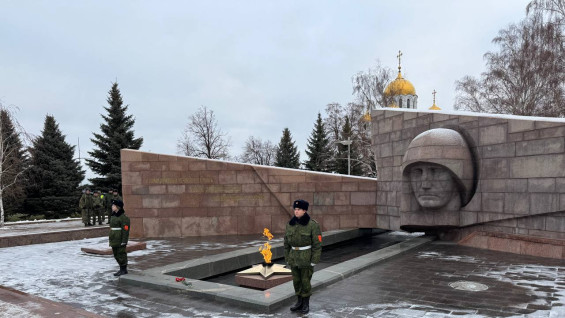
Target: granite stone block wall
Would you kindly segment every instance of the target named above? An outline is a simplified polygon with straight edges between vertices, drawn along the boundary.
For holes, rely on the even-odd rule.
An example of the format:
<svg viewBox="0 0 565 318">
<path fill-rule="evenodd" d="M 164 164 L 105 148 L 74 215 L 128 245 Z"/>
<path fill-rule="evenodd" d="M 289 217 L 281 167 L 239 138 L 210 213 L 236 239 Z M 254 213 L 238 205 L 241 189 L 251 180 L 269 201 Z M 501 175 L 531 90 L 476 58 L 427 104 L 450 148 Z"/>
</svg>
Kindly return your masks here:
<svg viewBox="0 0 565 318">
<path fill-rule="evenodd" d="M 447 230 L 443 233 L 446 238 L 457 239 L 477 231 L 482 231 L 558 239 L 565 239 L 565 195 L 565 120 L 541 118 L 479 114 L 473 115 L 454 113 L 450 114 L 424 111 L 380 109 L 372 111 L 372 136 L 378 171 L 377 216 L 378 227 L 399 230 L 403 224 L 403 211 L 410 211 L 408 200 L 402 200 L 403 195 L 410 192 L 410 185 L 402 181 L 402 167 L 403 157 L 411 141 L 419 134 L 434 128 L 446 128 L 456 130 L 464 136 L 476 160 L 477 174 L 476 191 L 468 204 L 449 220 L 436 220 L 458 225 L 456 229 Z M 439 215 L 431 214 L 426 216 L 431 220 Z"/>
<path fill-rule="evenodd" d="M 309 214 L 321 224 L 323 231 L 348 228 L 377 228 L 377 183 L 376 179 L 271 167 L 159 154 L 123 149 L 121 153 L 122 189 L 126 213 L 131 217 L 131 237 L 172 237 L 262 233 L 265 227 L 276 233 L 281 233 L 292 214 L 291 206 L 294 199 L 303 198 L 311 203 Z"/>
</svg>

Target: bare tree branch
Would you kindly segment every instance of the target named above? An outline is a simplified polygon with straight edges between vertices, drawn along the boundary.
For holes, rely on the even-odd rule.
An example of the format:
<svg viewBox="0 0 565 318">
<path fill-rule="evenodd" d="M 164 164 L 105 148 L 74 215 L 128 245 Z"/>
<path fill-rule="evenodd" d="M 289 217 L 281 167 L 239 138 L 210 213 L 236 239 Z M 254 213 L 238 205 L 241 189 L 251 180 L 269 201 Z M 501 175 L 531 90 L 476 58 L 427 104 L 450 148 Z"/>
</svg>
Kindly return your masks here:
<svg viewBox="0 0 565 318">
<path fill-rule="evenodd" d="M 213 111 L 202 105 L 196 113 L 189 117 L 189 122 L 183 131 L 181 138 L 177 142 L 177 151 L 181 154 L 188 156 L 192 156 L 213 159 L 227 159 L 229 155 L 230 140 L 224 132 L 219 128 Z"/>
</svg>

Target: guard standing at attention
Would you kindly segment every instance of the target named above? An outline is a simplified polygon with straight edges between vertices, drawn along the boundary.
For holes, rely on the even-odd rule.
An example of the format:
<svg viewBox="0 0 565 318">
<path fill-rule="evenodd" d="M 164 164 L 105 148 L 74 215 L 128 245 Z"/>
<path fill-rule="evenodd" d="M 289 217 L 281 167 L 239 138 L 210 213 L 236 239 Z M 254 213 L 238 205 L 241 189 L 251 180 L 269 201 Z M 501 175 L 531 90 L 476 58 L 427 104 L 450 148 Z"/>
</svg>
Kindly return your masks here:
<svg viewBox="0 0 565 318">
<path fill-rule="evenodd" d="M 111 216 L 110 223 L 109 245 L 112 249 L 114 257 L 120 266 L 120 270 L 113 275 L 115 276 L 119 276 L 127 274 L 127 254 L 126 249 L 129 237 L 130 225 L 130 220 L 123 208 L 123 201 L 119 200 L 112 200 L 112 210 L 113 212 Z"/>
<path fill-rule="evenodd" d="M 314 265 L 320 261 L 322 246 L 322 238 L 319 224 L 309 216 L 307 212 L 309 204 L 306 200 L 296 200 L 293 204 L 294 216 L 286 226 L 284 241 L 284 249 L 285 261 L 289 264 L 292 274 L 295 293 L 297 297 L 297 302 L 289 309 L 292 311 L 299 311 L 304 314 L 309 313 L 309 300 L 312 293 L 311 288 L 311 280 L 314 270 Z"/>
</svg>

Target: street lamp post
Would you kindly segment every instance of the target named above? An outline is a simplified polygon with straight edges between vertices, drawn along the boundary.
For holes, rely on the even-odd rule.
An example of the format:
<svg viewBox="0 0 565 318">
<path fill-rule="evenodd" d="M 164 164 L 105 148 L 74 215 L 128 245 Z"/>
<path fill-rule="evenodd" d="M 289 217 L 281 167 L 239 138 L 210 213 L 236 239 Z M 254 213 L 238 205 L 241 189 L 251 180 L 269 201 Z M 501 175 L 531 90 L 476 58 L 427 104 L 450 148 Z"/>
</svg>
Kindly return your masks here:
<svg viewBox="0 0 565 318">
<path fill-rule="evenodd" d="M 349 136 L 348 139 L 343 141 L 335 141 L 343 145 L 347 145 L 348 149 L 348 175 L 350 175 L 350 166 L 351 168 L 350 161 L 350 146 L 352 143 L 352 139 L 351 141 Z"/>
</svg>

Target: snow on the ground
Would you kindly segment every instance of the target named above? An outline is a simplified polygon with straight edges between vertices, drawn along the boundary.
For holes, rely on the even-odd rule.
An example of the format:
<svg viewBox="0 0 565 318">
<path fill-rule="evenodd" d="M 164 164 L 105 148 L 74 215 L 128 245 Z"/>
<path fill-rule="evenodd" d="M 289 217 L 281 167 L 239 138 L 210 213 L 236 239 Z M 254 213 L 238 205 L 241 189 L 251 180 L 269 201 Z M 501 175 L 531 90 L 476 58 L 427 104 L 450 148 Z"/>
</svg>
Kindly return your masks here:
<svg viewBox="0 0 565 318">
<path fill-rule="evenodd" d="M 124 313 L 128 317 L 159 317 L 172 318 L 193 316 L 206 317 L 265 317 L 269 316 L 244 313 L 235 313 L 227 312 L 221 313 L 204 311 L 182 305 L 172 306 L 134 297 L 118 288 L 118 279 L 112 275 L 119 267 L 112 256 L 88 254 L 81 251 L 81 247 L 96 245 L 107 245 L 109 240 L 105 237 L 82 240 L 13 247 L 0 249 L 0 285 L 58 302 L 63 302 L 104 316 L 115 317 L 117 313 Z M 149 255 L 156 252 L 165 253 L 175 251 L 166 241 L 147 241 L 147 249 L 128 253 L 129 264 L 135 264 L 137 256 Z M 221 249 L 231 247 L 245 247 L 262 245 L 262 241 L 245 242 L 238 245 L 232 245 L 206 241 L 195 244 L 189 244 L 184 248 L 194 250 Z M 23 308 L 0 303 L 0 312 L 11 312 L 10 317 L 32 317 L 24 312 L 17 312 Z M 169 308 L 171 312 L 183 311 L 183 314 L 160 312 L 155 314 L 155 307 Z"/>
<path fill-rule="evenodd" d="M 7 226 L 12 225 L 28 224 L 49 223 L 53 223 L 71 221 L 81 221 L 81 218 L 74 218 L 66 217 L 68 218 L 58 219 L 49 219 L 35 220 L 37 219 L 31 220 L 24 220 L 11 222 L 7 222 L 3 223 Z"/>
<path fill-rule="evenodd" d="M 0 317 L 5 318 L 23 317 L 28 318 L 41 318 L 41 317 L 33 314 L 25 308 L 8 303 L 4 302 L 0 300 Z"/>
<path fill-rule="evenodd" d="M 480 267 L 475 271 L 472 272 L 473 276 L 483 277 L 512 284 L 514 286 L 527 289 L 527 294 L 535 297 L 534 304 L 539 305 L 551 306 L 554 304 L 565 304 L 565 266 L 546 266 L 534 264 L 506 265 L 487 264 L 493 266 L 486 266 Z M 485 261 L 477 257 L 468 256 L 448 255 L 436 252 L 420 252 L 417 257 L 422 258 L 432 258 L 444 261 L 462 262 L 469 263 L 481 263 Z M 551 307 L 551 310 L 538 310 L 534 313 L 536 317 L 565 317 L 565 307 L 559 305 Z M 461 277 L 456 274 L 442 273 L 438 271 L 438 275 L 449 277 Z M 523 304 L 523 308 L 526 308 L 528 304 Z M 511 317 L 522 317 L 517 315 Z"/>
<path fill-rule="evenodd" d="M 414 232 L 396 231 L 391 231 L 393 232 L 388 232 L 387 235 L 391 236 L 410 237 L 416 237 L 423 236 L 426 234 L 423 232 Z"/>
<path fill-rule="evenodd" d="M 99 244 L 107 244 L 107 237 L 82 240 L 4 248 L 0 249 L 0 285 L 12 288 L 55 301 L 62 302 L 108 317 L 163 317 L 167 318 L 192 317 L 282 317 L 286 314 L 256 314 L 234 311 L 225 311 L 219 306 L 215 309 L 201 310 L 181 303 L 167 304 L 154 299 L 131 294 L 118 286 L 118 280 L 112 275 L 118 268 L 113 256 L 103 256 L 83 253 L 79 248 Z M 491 262 L 483 269 L 479 268 L 472 274 L 512 284 L 526 289 L 538 299 L 555 299 L 554 302 L 565 303 L 565 267 L 530 264 L 514 265 L 501 265 Z M 372 304 L 361 306 L 346 306 L 338 308 L 321 308 L 310 313 L 309 317 L 379 317 L 383 315 L 387 317 L 448 317 L 449 304 L 442 308 L 428 307 L 413 303 L 400 301 L 394 303 Z M 265 240 L 255 240 L 236 244 L 227 244 L 209 241 L 203 241 L 182 247 L 190 250 L 205 251 L 213 249 L 242 248 L 261 245 Z M 130 264 L 136 264 L 136 257 L 156 253 L 174 253 L 174 247 L 165 240 L 147 240 L 147 249 L 128 253 Z M 478 257 L 459 255 L 450 255 L 437 252 L 421 251 L 415 257 L 441 260 L 449 262 L 481 263 L 486 261 Z M 536 311 L 536 316 L 555 317 L 565 317 L 565 307 L 554 306 L 551 311 Z M 0 311 L 13 313 L 10 317 L 30 317 L 23 312 L 17 312 L 24 309 L 0 302 Z M 482 316 L 476 315 L 476 310 L 456 310 L 466 318 Z M 540 301 L 539 305 L 551 305 Z M 438 270 L 438 275 L 446 274 Z"/>
</svg>

